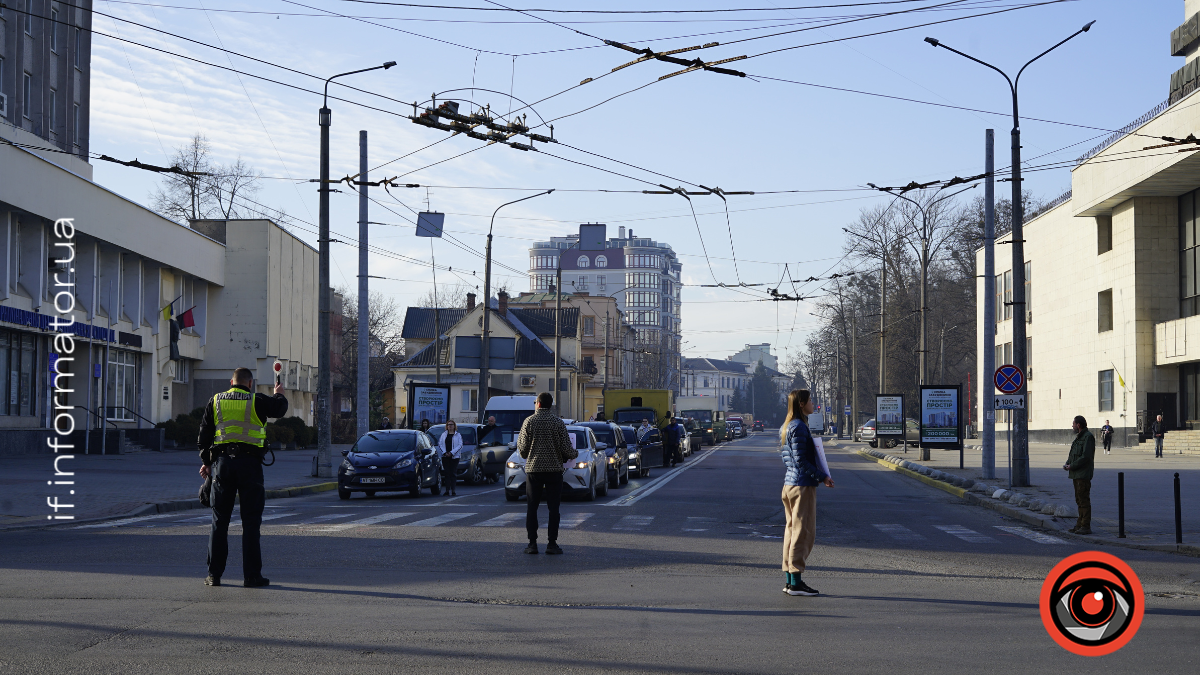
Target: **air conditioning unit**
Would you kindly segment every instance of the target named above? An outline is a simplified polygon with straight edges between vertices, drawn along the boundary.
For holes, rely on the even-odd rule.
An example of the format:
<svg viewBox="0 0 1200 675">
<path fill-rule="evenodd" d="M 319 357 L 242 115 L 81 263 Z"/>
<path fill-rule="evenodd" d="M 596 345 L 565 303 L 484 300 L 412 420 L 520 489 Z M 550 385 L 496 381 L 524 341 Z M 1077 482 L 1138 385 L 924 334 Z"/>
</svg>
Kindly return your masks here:
<svg viewBox="0 0 1200 675">
<path fill-rule="evenodd" d="M 7 97 L 4 93 L 0 93 L 0 117 L 8 117 L 7 102 Z"/>
<path fill-rule="evenodd" d="M 1032 312 L 1033 311 L 1029 310 L 1026 313 L 1026 323 L 1032 323 Z"/>
<path fill-rule="evenodd" d="M 536 387 L 536 375 L 523 375 L 520 379 L 520 385 L 523 387 Z"/>
</svg>

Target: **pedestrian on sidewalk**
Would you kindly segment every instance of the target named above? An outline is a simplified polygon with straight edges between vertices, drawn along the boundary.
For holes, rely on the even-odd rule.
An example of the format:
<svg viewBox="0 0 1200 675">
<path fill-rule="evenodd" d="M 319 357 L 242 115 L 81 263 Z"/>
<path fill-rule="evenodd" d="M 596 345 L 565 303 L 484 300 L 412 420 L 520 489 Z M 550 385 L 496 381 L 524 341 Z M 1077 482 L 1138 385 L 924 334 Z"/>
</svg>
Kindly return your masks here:
<svg viewBox="0 0 1200 675">
<path fill-rule="evenodd" d="M 457 467 L 460 460 L 463 441 L 461 434 L 457 430 L 456 421 L 450 420 L 445 424 L 445 429 L 438 442 L 442 460 L 444 495 L 456 495 L 456 487 Z"/>
<path fill-rule="evenodd" d="M 1090 524 L 1091 516 L 1090 489 L 1094 471 L 1095 438 L 1087 428 L 1086 419 L 1082 416 L 1075 416 L 1072 425 L 1075 435 L 1067 462 L 1063 467 L 1074 484 L 1075 496 L 1079 514 L 1076 526 L 1068 531 L 1078 534 L 1091 534 Z"/>
<path fill-rule="evenodd" d="M 1107 418 L 1104 425 L 1101 429 L 1101 433 L 1104 452 L 1106 454 L 1111 454 L 1110 450 L 1111 446 L 1112 437 L 1114 430 Z"/>
<path fill-rule="evenodd" d="M 821 484 L 831 488 L 835 485 L 830 477 L 821 471 L 815 445 L 807 423 L 808 416 L 813 413 L 814 407 L 808 390 L 792 390 L 788 397 L 788 410 L 785 422 L 780 431 L 781 455 L 786 469 L 782 494 L 786 522 L 783 537 L 783 569 L 786 574 L 786 584 L 782 592 L 795 596 L 815 596 L 820 593 L 802 581 L 801 577 L 806 565 L 806 560 L 815 542 L 816 498 L 817 486 Z"/>
<path fill-rule="evenodd" d="M 543 499 L 547 504 L 549 513 L 546 554 L 560 554 L 564 551 L 557 544 L 560 515 L 559 509 L 561 496 L 563 464 L 578 457 L 578 451 L 573 447 L 564 422 L 552 412 L 553 397 L 548 391 L 538 395 L 536 412 L 523 422 L 518 438 L 517 446 L 520 456 L 526 460 L 526 484 L 528 501 L 526 524 L 529 543 L 524 553 L 537 554 L 538 508 Z"/>
<path fill-rule="evenodd" d="M 1165 426 L 1162 419 L 1162 415 L 1158 413 L 1156 420 L 1152 424 L 1152 431 L 1155 442 L 1155 458 L 1163 458 L 1163 449 L 1165 430 Z"/>
<path fill-rule="evenodd" d="M 228 391 L 214 395 L 205 407 L 198 438 L 202 465 L 199 471 L 203 478 L 212 477 L 211 497 L 212 521 L 209 538 L 206 586 L 220 586 L 228 555 L 228 529 L 236 499 L 240 500 L 240 514 L 243 528 L 242 543 L 244 587 L 262 587 L 270 584 L 262 575 L 260 530 L 265 503 L 263 467 L 266 419 L 284 417 L 290 408 L 282 384 L 275 384 L 273 396 L 254 392 L 253 373 L 247 368 L 237 368 L 233 374 Z"/>
</svg>

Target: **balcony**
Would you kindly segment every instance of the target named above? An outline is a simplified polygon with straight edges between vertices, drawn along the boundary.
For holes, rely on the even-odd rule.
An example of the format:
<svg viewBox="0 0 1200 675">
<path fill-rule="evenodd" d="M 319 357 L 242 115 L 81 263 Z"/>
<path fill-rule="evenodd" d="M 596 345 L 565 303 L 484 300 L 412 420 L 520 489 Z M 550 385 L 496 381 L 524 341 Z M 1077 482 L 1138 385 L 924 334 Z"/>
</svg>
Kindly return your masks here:
<svg viewBox="0 0 1200 675">
<path fill-rule="evenodd" d="M 1200 316 L 1195 316 L 1155 324 L 1155 349 L 1156 355 L 1155 364 L 1161 366 L 1200 361 Z M 1187 338 L 1188 333 L 1197 336 L 1189 345 Z"/>
</svg>

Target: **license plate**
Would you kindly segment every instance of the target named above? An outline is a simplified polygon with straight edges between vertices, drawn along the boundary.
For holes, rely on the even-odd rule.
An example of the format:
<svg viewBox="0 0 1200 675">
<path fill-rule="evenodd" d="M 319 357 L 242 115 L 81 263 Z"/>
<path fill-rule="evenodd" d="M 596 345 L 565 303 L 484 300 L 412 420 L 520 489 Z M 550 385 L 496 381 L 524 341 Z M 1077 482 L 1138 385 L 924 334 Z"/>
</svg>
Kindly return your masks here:
<svg viewBox="0 0 1200 675">
<path fill-rule="evenodd" d="M 384 483 L 386 479 L 383 477 L 364 477 L 359 480 L 362 484 Z"/>
</svg>

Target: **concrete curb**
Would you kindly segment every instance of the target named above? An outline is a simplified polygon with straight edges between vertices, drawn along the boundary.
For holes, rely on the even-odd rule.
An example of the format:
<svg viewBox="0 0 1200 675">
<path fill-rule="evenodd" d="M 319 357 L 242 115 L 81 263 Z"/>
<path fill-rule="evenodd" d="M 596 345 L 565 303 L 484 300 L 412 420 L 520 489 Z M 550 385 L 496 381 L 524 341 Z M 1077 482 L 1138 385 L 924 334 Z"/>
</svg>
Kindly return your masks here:
<svg viewBox="0 0 1200 675">
<path fill-rule="evenodd" d="M 188 499 L 149 503 L 124 514 L 50 523 L 25 523 L 8 526 L 0 526 L 0 531 L 9 531 L 55 527 L 69 527 L 112 520 L 204 508 L 199 499 Z M 329 491 L 337 488 L 337 482 L 328 482 L 310 485 L 265 490 L 265 499 L 289 498 Z"/>
<path fill-rule="evenodd" d="M 1019 520 L 1036 527 L 1051 531 L 1060 536 L 1091 544 L 1116 546 L 1126 548 L 1179 554 L 1194 557 L 1200 557 L 1200 546 L 1181 544 L 1146 544 L 1071 533 L 1059 525 L 1055 517 L 1037 514 L 1010 506 L 1006 503 L 972 493 L 968 490 L 949 485 L 943 482 L 894 464 L 887 459 L 875 456 L 862 449 L 855 453 L 864 458 L 878 463 L 888 468 L 959 497 L 969 503 L 985 507 L 1006 516 Z"/>
</svg>

